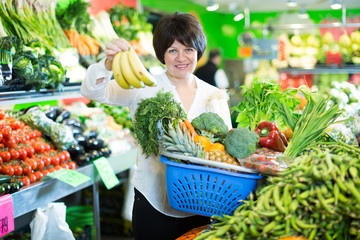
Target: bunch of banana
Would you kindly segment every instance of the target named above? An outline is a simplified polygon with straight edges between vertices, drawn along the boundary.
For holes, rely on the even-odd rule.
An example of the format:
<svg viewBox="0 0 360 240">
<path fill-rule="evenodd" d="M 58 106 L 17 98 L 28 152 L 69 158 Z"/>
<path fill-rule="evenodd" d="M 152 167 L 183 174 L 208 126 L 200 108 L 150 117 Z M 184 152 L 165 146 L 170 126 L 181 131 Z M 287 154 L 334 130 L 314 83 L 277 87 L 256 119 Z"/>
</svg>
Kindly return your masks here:
<svg viewBox="0 0 360 240">
<path fill-rule="evenodd" d="M 146 86 L 156 86 L 156 81 L 154 77 L 150 74 L 141 62 L 139 58 L 136 53 L 131 46 L 128 51 L 122 51 L 117 53 L 114 57 L 112 65 L 113 73 L 115 79 L 119 86 L 125 89 L 138 88 L 142 88 Z"/>
</svg>

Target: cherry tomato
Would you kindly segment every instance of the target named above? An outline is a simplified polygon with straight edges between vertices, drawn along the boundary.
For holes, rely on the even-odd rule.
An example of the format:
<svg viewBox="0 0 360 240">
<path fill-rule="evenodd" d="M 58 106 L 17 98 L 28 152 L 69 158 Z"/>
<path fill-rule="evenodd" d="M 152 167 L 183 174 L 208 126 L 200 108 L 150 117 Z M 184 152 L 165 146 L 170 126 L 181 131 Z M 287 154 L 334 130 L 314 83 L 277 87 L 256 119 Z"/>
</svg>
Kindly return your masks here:
<svg viewBox="0 0 360 240">
<path fill-rule="evenodd" d="M 45 177 L 47 174 L 49 174 L 49 171 L 46 169 L 42 169 L 41 171 Z"/>
<path fill-rule="evenodd" d="M 5 147 L 12 148 L 16 148 L 17 146 L 16 138 L 13 136 L 11 136 L 11 137 L 7 139 L 3 139 L 3 143 Z"/>
<path fill-rule="evenodd" d="M 2 157 L 3 162 L 9 162 L 11 158 L 11 154 L 7 151 L 1 151 L 0 154 L 1 159 Z"/>
<path fill-rule="evenodd" d="M 45 166 L 44 161 L 40 158 L 39 158 L 36 160 L 37 164 L 37 170 L 42 170 Z"/>
<path fill-rule="evenodd" d="M 12 135 L 12 130 L 10 126 L 6 126 L 1 130 L 2 136 L 3 134 L 3 139 L 7 139 L 6 140 L 10 138 Z"/>
<path fill-rule="evenodd" d="M 37 180 L 41 180 L 44 176 L 44 174 L 40 171 L 35 171 L 34 173 L 37 179 Z"/>
<path fill-rule="evenodd" d="M 37 168 L 37 161 L 34 159 L 29 159 L 25 161 L 31 166 L 32 170 L 36 170 Z"/>
<path fill-rule="evenodd" d="M 1 157 L 0 158 L 0 166 L 3 162 L 3 161 Z M 1 171 L 0 170 L 0 172 L 1 172 Z"/>
<path fill-rule="evenodd" d="M 51 167 L 47 169 L 49 173 L 51 173 L 55 171 L 55 168 L 53 167 Z"/>
<path fill-rule="evenodd" d="M 5 111 L 1 109 L 0 110 L 0 119 L 4 119 L 6 114 L 5 115 Z"/>
<path fill-rule="evenodd" d="M 23 169 L 23 173 L 24 175 L 28 175 L 32 173 L 33 171 L 30 164 L 26 163 L 24 163 L 21 165 Z"/>
<path fill-rule="evenodd" d="M 5 175 L 12 176 L 14 175 L 14 171 L 13 166 L 9 165 L 6 165 L 1 168 L 1 173 Z"/>
<path fill-rule="evenodd" d="M 20 128 L 21 126 L 21 125 L 20 121 L 16 120 L 10 122 L 10 127 L 14 130 L 16 130 Z"/>
<path fill-rule="evenodd" d="M 30 158 L 34 155 L 35 151 L 33 147 L 32 146 L 28 146 L 30 147 L 27 147 L 26 151 L 27 149 L 27 156 Z"/>
<path fill-rule="evenodd" d="M 66 159 L 66 157 L 62 152 L 56 155 L 59 157 L 60 161 L 60 163 L 63 163 Z"/>
<path fill-rule="evenodd" d="M 63 163 L 59 165 L 61 166 L 60 167 L 65 169 L 69 169 L 69 167 L 67 163 Z"/>
<path fill-rule="evenodd" d="M 42 161 L 43 159 L 44 165 L 45 167 L 49 166 L 51 163 L 51 158 L 48 156 L 42 156 Z"/>
<path fill-rule="evenodd" d="M 28 135 L 25 134 L 20 137 L 20 142 L 24 144 L 29 142 L 30 139 Z"/>
<path fill-rule="evenodd" d="M 27 150 L 24 148 L 20 149 L 18 149 L 19 155 L 19 159 L 24 160 L 28 159 L 27 158 Z"/>
<path fill-rule="evenodd" d="M 36 142 L 33 146 L 36 153 L 40 153 L 40 154 L 45 152 L 45 147 L 43 143 L 41 142 Z"/>
<path fill-rule="evenodd" d="M 33 173 L 29 174 L 28 176 L 30 180 L 30 183 L 33 183 L 37 181 L 37 178 L 35 174 Z"/>
<path fill-rule="evenodd" d="M 60 159 L 58 155 L 54 155 L 51 159 L 51 164 L 55 166 L 59 165 L 60 163 Z"/>
<path fill-rule="evenodd" d="M 75 162 L 74 161 L 70 161 L 67 163 L 69 167 L 69 169 L 74 169 L 72 170 L 76 169 L 77 166 Z"/>
<path fill-rule="evenodd" d="M 61 166 L 59 165 L 55 165 L 57 166 L 54 166 L 55 171 L 57 171 L 61 169 Z"/>
<path fill-rule="evenodd" d="M 23 183 L 25 187 L 26 186 L 30 185 L 30 178 L 28 176 L 24 176 L 24 177 L 20 179 Z"/>
<path fill-rule="evenodd" d="M 3 136 L 1 132 L 0 133 L 0 142 L 2 142 L 3 138 Z"/>
<path fill-rule="evenodd" d="M 23 174 L 23 169 L 20 165 L 16 165 L 14 166 L 13 167 L 14 171 L 14 175 L 17 176 L 19 176 Z"/>
<path fill-rule="evenodd" d="M 19 159 L 20 155 L 20 153 L 16 150 L 14 148 L 10 148 L 9 150 L 11 157 L 12 161 L 13 160 Z"/>
<path fill-rule="evenodd" d="M 65 150 L 65 151 L 62 152 L 65 157 L 65 161 L 71 160 L 70 159 L 71 157 L 69 152 Z"/>
</svg>

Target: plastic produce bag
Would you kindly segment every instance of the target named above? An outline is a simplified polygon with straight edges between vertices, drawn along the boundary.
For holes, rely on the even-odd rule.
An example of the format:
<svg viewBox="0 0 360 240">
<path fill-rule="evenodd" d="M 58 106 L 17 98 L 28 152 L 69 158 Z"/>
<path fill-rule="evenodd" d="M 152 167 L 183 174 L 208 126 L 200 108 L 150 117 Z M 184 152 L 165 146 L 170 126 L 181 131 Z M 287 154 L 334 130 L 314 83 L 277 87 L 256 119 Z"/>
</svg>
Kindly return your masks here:
<svg viewBox="0 0 360 240">
<path fill-rule="evenodd" d="M 72 145 L 76 143 L 76 142 L 73 136 L 73 132 L 71 127 L 55 122 L 47 117 L 44 112 L 38 109 L 34 109 L 25 113 L 25 114 L 20 117 L 22 121 L 23 121 L 31 127 L 40 131 L 47 134 L 51 139 L 53 143 L 57 149 L 68 149 Z"/>
<path fill-rule="evenodd" d="M 65 220 L 66 212 L 66 207 L 64 203 L 49 203 L 46 207 L 42 208 L 38 208 L 35 213 L 33 220 L 30 222 L 31 234 L 31 240 L 48 240 L 52 239 L 71 240 L 75 240 L 73 234 Z"/>
<path fill-rule="evenodd" d="M 241 166 L 252 169 L 261 174 L 266 174 L 275 175 L 279 172 L 281 172 L 287 168 L 289 164 L 290 160 L 286 160 L 282 152 L 275 151 L 267 148 L 258 148 L 253 154 L 246 158 L 242 159 L 237 159 L 239 162 Z"/>
</svg>

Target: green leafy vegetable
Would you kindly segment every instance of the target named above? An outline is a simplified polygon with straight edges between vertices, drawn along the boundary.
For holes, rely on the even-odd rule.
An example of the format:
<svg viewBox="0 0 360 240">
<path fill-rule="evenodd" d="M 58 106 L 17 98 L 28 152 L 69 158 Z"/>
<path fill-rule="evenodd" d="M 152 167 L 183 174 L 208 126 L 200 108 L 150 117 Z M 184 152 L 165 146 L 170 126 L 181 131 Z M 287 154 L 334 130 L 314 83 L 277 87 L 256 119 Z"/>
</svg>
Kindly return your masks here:
<svg viewBox="0 0 360 240">
<path fill-rule="evenodd" d="M 158 155 L 159 153 L 159 148 L 158 137 L 160 134 L 160 130 L 158 126 L 158 121 L 160 120 L 162 126 L 165 127 L 174 119 L 185 118 L 187 117 L 185 111 L 181 107 L 179 103 L 174 100 L 171 92 L 166 92 L 162 89 L 157 93 L 155 97 L 143 99 L 141 100 L 137 109 L 135 113 L 135 118 L 133 126 L 134 128 L 134 136 L 142 148 L 143 153 L 148 157 L 153 154 Z"/>
<path fill-rule="evenodd" d="M 278 126 L 281 131 L 286 129 L 287 126 L 282 116 L 277 109 L 277 103 L 281 100 L 289 107 L 291 111 L 295 110 L 296 106 L 300 103 L 300 100 L 294 96 L 297 92 L 296 90 L 292 91 L 288 91 L 284 95 L 280 90 L 280 86 L 277 82 L 269 80 L 264 80 L 254 79 L 250 88 L 245 86 L 240 87 L 244 90 L 243 95 L 243 100 L 239 102 L 238 106 L 232 108 L 233 111 L 239 112 L 236 121 L 238 123 L 238 127 L 247 127 L 254 130 L 260 122 L 265 121 L 269 121 L 273 122 Z"/>
</svg>

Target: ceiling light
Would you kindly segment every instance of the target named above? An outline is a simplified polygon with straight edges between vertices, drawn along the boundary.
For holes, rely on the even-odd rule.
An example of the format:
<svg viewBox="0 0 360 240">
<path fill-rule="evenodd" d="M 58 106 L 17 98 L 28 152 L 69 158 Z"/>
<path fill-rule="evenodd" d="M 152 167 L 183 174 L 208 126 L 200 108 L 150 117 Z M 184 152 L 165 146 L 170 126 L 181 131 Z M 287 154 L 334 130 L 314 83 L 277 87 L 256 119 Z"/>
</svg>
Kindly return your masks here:
<svg viewBox="0 0 360 240">
<path fill-rule="evenodd" d="M 294 0 L 288 0 L 287 2 L 287 6 L 290 7 L 296 7 L 298 5 L 296 1 Z"/>
<path fill-rule="evenodd" d="M 239 21 L 243 19 L 244 18 L 244 14 L 243 13 L 239 13 L 234 16 L 234 21 Z"/>
<path fill-rule="evenodd" d="M 206 8 L 207 11 L 214 11 L 218 9 L 219 8 L 219 4 L 214 2 L 215 1 L 209 1 L 208 6 Z"/>
<path fill-rule="evenodd" d="M 340 4 L 339 0 L 333 0 L 333 2 L 330 7 L 335 10 L 337 9 L 341 9 L 342 7 L 341 2 Z"/>
<path fill-rule="evenodd" d="M 309 18 L 309 16 L 305 9 L 303 7 L 301 10 L 300 8 L 299 18 L 304 19 L 305 19 Z"/>
</svg>

